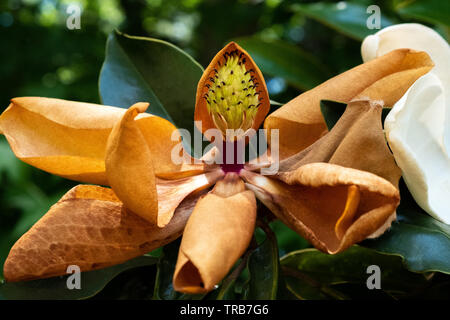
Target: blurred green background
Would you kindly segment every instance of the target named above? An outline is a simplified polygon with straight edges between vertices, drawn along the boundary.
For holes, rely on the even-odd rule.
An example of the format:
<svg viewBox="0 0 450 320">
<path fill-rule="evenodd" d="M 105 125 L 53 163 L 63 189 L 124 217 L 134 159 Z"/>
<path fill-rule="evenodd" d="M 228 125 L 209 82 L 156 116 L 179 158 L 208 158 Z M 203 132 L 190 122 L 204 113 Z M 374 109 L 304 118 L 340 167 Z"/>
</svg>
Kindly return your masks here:
<svg viewBox="0 0 450 320">
<path fill-rule="evenodd" d="M 19 96 L 43 96 L 88 102 L 99 103 L 98 78 L 103 59 L 106 40 L 109 33 L 116 28 L 128 34 L 163 39 L 175 44 L 190 54 L 205 67 L 228 40 L 237 39 L 250 52 L 264 73 L 271 98 L 276 101 L 285 102 L 330 77 L 361 63 L 360 44 L 365 35 L 376 32 L 365 27 L 366 19 L 371 15 L 365 12 L 369 5 L 376 4 L 381 8 L 382 26 L 404 22 L 419 22 L 433 27 L 448 40 L 449 28 L 449 2 L 436 0 L 420 1 L 350 1 L 346 2 L 274 0 L 263 1 L 255 0 L 111 0 L 92 1 L 22 0 L 2 0 L 0 4 L 0 82 L 0 113 L 7 107 L 11 98 Z M 47 174 L 22 163 L 14 157 L 3 136 L 0 136 L 0 263 L 1 267 L 13 243 L 57 201 L 75 183 Z M 280 224 L 275 224 L 280 246 L 280 254 L 307 246 L 306 242 Z M 81 29 L 70 30 L 66 27 L 67 7 L 71 4 L 79 4 L 82 8 Z"/>
</svg>

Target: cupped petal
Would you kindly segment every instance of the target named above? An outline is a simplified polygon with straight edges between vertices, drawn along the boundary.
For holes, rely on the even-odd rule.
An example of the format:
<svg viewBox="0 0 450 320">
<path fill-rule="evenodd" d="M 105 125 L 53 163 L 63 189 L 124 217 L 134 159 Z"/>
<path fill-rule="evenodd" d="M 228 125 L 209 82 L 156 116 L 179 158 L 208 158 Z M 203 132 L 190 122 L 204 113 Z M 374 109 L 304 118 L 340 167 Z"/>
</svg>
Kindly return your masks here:
<svg viewBox="0 0 450 320">
<path fill-rule="evenodd" d="M 201 128 L 197 128 L 209 139 L 211 138 L 204 132 L 209 129 L 218 129 L 224 132 L 227 127 L 227 119 L 230 126 L 241 123 L 245 132 L 248 128 L 248 123 L 252 123 L 249 127 L 257 130 L 265 118 L 270 108 L 270 101 L 264 78 L 260 70 L 249 54 L 235 42 L 231 42 L 218 52 L 204 72 L 198 84 L 196 98 L 196 104 L 194 117 L 197 125 L 201 123 Z M 237 77 L 235 70 L 223 69 L 233 56 L 236 71 L 245 71 L 245 76 L 241 79 Z M 215 113 L 208 109 L 208 99 L 218 105 L 222 113 Z M 226 107 L 222 106 L 220 102 L 224 100 L 228 103 Z M 244 106 L 246 110 L 240 112 L 234 112 Z M 227 72 L 223 79 L 218 77 L 223 72 Z M 216 88 L 215 81 L 223 81 Z M 237 129 L 238 125 L 235 127 L 229 127 L 229 129 Z M 254 103 L 252 99 L 256 99 Z"/>
<path fill-rule="evenodd" d="M 444 94 L 442 83 L 435 74 L 427 74 L 418 80 L 394 107 L 385 120 L 386 137 L 393 152 L 396 160 L 402 171 L 403 177 L 411 193 L 418 204 L 433 217 L 450 225 L 450 154 L 445 145 L 445 138 L 450 139 L 450 135 L 444 135 L 449 126 L 444 123 L 450 112 L 450 106 Z"/>
<path fill-rule="evenodd" d="M 89 185 L 78 185 L 72 189 L 64 196 L 26 233 L 13 245 L 4 265 L 4 275 L 7 282 L 21 281 L 65 275 L 68 265 L 78 265 L 83 272 L 102 268 L 118 264 L 151 251 L 172 241 L 181 235 L 196 202 L 201 194 L 194 194 L 183 201 L 178 207 L 173 219 L 166 227 L 162 228 L 155 227 L 140 217 L 126 209 L 111 189 Z"/>
<path fill-rule="evenodd" d="M 119 121 L 126 111 L 119 108 L 50 98 L 32 97 L 13 98 L 9 106 L 0 117 L 0 133 L 4 134 L 16 156 L 23 161 L 40 169 L 68 179 L 90 183 L 108 185 L 104 163 L 107 140 L 113 126 Z M 154 168 L 157 173 L 175 171 L 179 168 L 170 161 L 170 146 L 177 144 L 177 141 L 171 141 L 172 132 L 176 129 L 170 122 L 159 117 L 148 114 L 141 114 L 136 121 L 140 127 L 145 140 L 151 147 L 155 161 Z"/>
<path fill-rule="evenodd" d="M 404 93 L 414 81 L 427 72 L 434 66 L 427 53 L 406 49 L 399 49 L 353 68 L 300 95 L 269 115 L 265 121 L 264 126 L 268 131 L 269 136 L 268 141 L 270 141 L 270 129 L 279 129 L 279 148 L 280 158 L 286 158 L 306 148 L 327 132 L 326 126 L 320 110 L 320 100 L 325 99 L 339 101 L 347 103 L 358 96 L 383 101 L 386 106 L 391 107 Z"/>
<path fill-rule="evenodd" d="M 341 252 L 352 245 L 374 235 L 379 235 L 388 227 L 395 216 L 395 210 L 399 203 L 399 191 L 388 181 L 371 173 L 326 163 L 311 163 L 300 167 L 291 172 L 283 174 L 283 181 L 264 176 L 244 170 L 240 174 L 247 183 L 248 188 L 254 191 L 258 199 L 262 201 L 275 215 L 289 227 L 310 241 L 316 248 L 327 253 L 333 254 Z"/>
<path fill-rule="evenodd" d="M 175 290 L 188 293 L 203 293 L 212 290 L 223 278 L 248 247 L 254 231 L 256 216 L 256 201 L 253 192 L 246 190 L 244 184 L 236 174 L 230 172 L 225 178 L 217 183 L 214 189 L 203 198 L 199 200 L 187 224 L 183 235 L 173 280 Z"/>
</svg>

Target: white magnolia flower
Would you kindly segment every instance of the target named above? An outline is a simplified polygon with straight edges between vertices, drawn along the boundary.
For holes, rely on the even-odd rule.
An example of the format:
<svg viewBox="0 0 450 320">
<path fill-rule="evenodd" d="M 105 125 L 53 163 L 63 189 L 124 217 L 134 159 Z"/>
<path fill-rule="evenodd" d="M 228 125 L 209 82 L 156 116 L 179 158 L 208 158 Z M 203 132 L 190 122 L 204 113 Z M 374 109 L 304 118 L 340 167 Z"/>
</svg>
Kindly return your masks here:
<svg viewBox="0 0 450 320">
<path fill-rule="evenodd" d="M 402 170 L 404 179 L 415 200 L 424 210 L 437 219 L 450 225 L 450 72 L 450 48 L 447 42 L 436 32 L 432 29 L 419 24 L 401 24 L 385 28 L 375 34 L 365 38 L 361 49 L 364 62 L 368 61 L 398 48 L 407 48 L 428 52 L 436 66 L 427 74 L 417 80 L 394 106 L 385 121 L 385 127 L 386 137 L 392 150 L 397 163 Z"/>
</svg>

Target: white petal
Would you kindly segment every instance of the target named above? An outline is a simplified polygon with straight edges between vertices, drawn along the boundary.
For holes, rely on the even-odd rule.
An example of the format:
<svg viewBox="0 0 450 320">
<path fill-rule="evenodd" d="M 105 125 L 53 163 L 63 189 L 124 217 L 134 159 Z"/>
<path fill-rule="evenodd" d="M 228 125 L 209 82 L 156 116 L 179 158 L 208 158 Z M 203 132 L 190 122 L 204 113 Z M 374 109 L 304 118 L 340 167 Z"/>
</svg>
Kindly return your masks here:
<svg viewBox="0 0 450 320">
<path fill-rule="evenodd" d="M 398 165 L 402 170 L 405 181 L 416 202 L 432 216 L 450 225 L 450 162 L 449 153 L 444 144 L 444 132 L 448 133 L 448 116 L 450 109 L 446 100 L 444 89 L 441 81 L 435 74 L 429 73 L 418 79 L 395 105 L 385 120 L 386 137 L 393 152 Z"/>
<path fill-rule="evenodd" d="M 385 28 L 373 35 L 366 37 L 362 44 L 361 51 L 364 62 L 368 61 L 399 48 L 408 48 L 428 52 L 436 66 L 427 74 L 416 81 L 399 101 L 394 106 L 386 119 L 385 124 L 386 137 L 392 150 L 397 163 L 402 170 L 403 176 L 408 187 L 417 203 L 432 216 L 450 225 L 450 72 L 450 46 L 436 31 L 420 24 L 400 24 Z"/>
</svg>

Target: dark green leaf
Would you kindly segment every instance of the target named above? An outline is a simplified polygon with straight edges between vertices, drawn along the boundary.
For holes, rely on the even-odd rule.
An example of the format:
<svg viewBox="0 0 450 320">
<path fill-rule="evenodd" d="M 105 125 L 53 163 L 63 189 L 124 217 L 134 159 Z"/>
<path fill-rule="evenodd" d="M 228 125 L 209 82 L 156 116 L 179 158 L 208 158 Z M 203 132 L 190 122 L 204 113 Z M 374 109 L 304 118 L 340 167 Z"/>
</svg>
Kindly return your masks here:
<svg viewBox="0 0 450 320">
<path fill-rule="evenodd" d="M 279 263 L 277 242 L 275 236 L 268 226 L 264 225 L 263 229 L 266 234 L 266 239 L 251 254 L 248 261 L 249 279 L 246 298 L 252 300 L 271 300 L 276 299 L 277 295 L 278 285 Z"/>
<path fill-rule="evenodd" d="M 162 300 L 172 300 L 176 299 L 181 300 L 198 300 L 202 299 L 206 295 L 202 294 L 193 295 L 191 294 L 183 294 L 174 290 L 172 282 L 178 255 L 178 252 L 180 244 L 180 240 L 177 240 L 163 247 L 162 251 L 163 251 L 157 266 L 158 267 L 156 277 L 154 291 L 153 295 L 153 299 Z"/>
<path fill-rule="evenodd" d="M 288 287 L 288 284 L 285 276 L 280 272 L 279 275 L 278 281 L 278 285 L 277 300 L 296 300 L 301 299 L 295 295 Z"/>
<path fill-rule="evenodd" d="M 231 273 L 224 279 L 217 292 L 213 297 L 216 300 L 232 300 L 236 299 L 236 290 L 235 286 L 238 279 L 240 277 L 248 262 L 248 259 L 251 253 L 249 251 L 238 261 L 237 265 Z"/>
<path fill-rule="evenodd" d="M 366 240 L 362 245 L 370 247 L 383 252 L 397 254 L 403 257 L 408 268 L 413 271 L 418 272 L 438 271 L 450 274 L 450 226 L 438 221 L 430 216 L 417 205 L 402 179 L 400 185 L 401 201 L 397 211 L 397 221 L 393 223 L 391 228 L 380 237 L 374 240 Z"/>
<path fill-rule="evenodd" d="M 328 130 L 331 130 L 340 118 L 345 111 L 347 104 L 345 103 L 329 100 L 321 100 L 320 104 L 321 112 L 325 120 Z M 381 118 L 382 123 L 384 124 L 384 121 L 391 109 L 389 108 L 383 108 Z"/>
<path fill-rule="evenodd" d="M 12 283 L 6 283 L 0 284 L 0 299 L 12 299 L 19 300 L 38 299 L 42 300 L 53 299 L 85 299 L 93 296 L 99 292 L 115 277 L 119 274 L 127 270 L 139 267 L 153 265 L 157 263 L 158 259 L 150 256 L 144 255 L 121 264 L 107 268 L 88 272 L 81 273 L 81 289 L 68 290 L 67 285 L 67 276 L 55 277 L 46 279 Z"/>
<path fill-rule="evenodd" d="M 122 272 L 113 279 L 98 293 L 88 300 L 150 300 L 153 296 L 153 290 L 155 283 L 156 266 L 154 265 L 138 267 Z"/>
<path fill-rule="evenodd" d="M 363 40 L 365 37 L 378 31 L 377 29 L 369 29 L 367 26 L 367 20 L 371 15 L 373 13 L 366 13 L 367 6 L 359 4 L 346 2 L 332 3 L 318 2 L 320 3 L 302 4 L 295 4 L 292 7 L 295 12 L 300 12 L 307 16 L 316 20 L 325 25 L 329 26 L 337 31 L 357 40 Z M 381 29 L 394 23 L 381 14 Z"/>
<path fill-rule="evenodd" d="M 137 102 L 150 102 L 149 112 L 167 119 L 181 128 L 189 129 L 192 133 L 196 90 L 198 82 L 203 72 L 202 68 L 193 58 L 177 47 L 165 41 L 149 38 L 135 37 L 116 32 L 110 35 L 107 42 L 106 57 L 100 75 L 99 85 L 101 98 L 104 104 L 126 108 Z"/>
<path fill-rule="evenodd" d="M 294 45 L 281 41 L 267 41 L 252 37 L 240 38 L 234 40 L 247 51 L 264 74 L 282 78 L 292 85 L 304 90 L 311 89 L 331 77 L 331 75 L 329 71 L 317 58 Z"/>
<path fill-rule="evenodd" d="M 325 120 L 328 130 L 331 130 L 345 111 L 347 104 L 345 103 L 335 101 L 327 100 L 321 100 L 320 103 L 321 112 Z"/>
<path fill-rule="evenodd" d="M 296 270 L 291 268 L 282 267 L 282 271 L 286 287 L 287 290 L 298 299 L 303 300 L 328 300 L 332 299 L 341 300 L 348 298 L 341 293 L 337 291 L 332 290 L 329 286 L 323 285 L 307 275 Z"/>
<path fill-rule="evenodd" d="M 284 224 L 284 223 L 277 219 L 270 223 L 271 228 L 276 235 L 279 251 L 279 255 L 281 256 L 289 252 L 296 250 L 307 248 L 311 246 L 307 240 L 303 238 L 297 233 Z"/>
<path fill-rule="evenodd" d="M 163 249 L 163 254 L 158 263 L 158 266 L 154 291 L 154 299 L 158 299 L 169 300 L 177 299 L 181 294 L 175 291 L 172 284 L 173 274 L 175 269 L 175 265 L 177 260 L 180 241 L 176 241 L 166 245 Z"/>
<path fill-rule="evenodd" d="M 401 1 L 396 5 L 395 10 L 402 16 L 406 18 L 410 18 L 419 20 L 431 23 L 439 23 L 450 27 L 450 1 L 440 0 L 408 0 L 406 1 Z"/>
<path fill-rule="evenodd" d="M 367 267 L 371 265 L 378 265 L 381 271 L 381 289 L 388 293 L 392 293 L 397 295 L 406 294 L 411 290 L 423 287 L 427 282 L 426 278 L 422 275 L 406 271 L 404 267 L 402 258 L 395 255 L 384 254 L 373 250 L 358 246 L 354 246 L 339 254 L 333 255 L 326 254 L 321 252 L 316 249 L 306 249 L 293 252 L 285 256 L 281 260 L 281 265 L 284 273 L 288 275 L 290 280 L 290 290 L 293 290 L 299 297 L 320 299 L 327 298 L 346 299 L 347 295 L 343 294 L 331 286 L 344 283 L 349 283 L 358 284 L 368 290 L 366 286 L 366 281 L 371 274 L 367 274 Z M 295 279 L 298 281 L 291 281 Z"/>
</svg>

